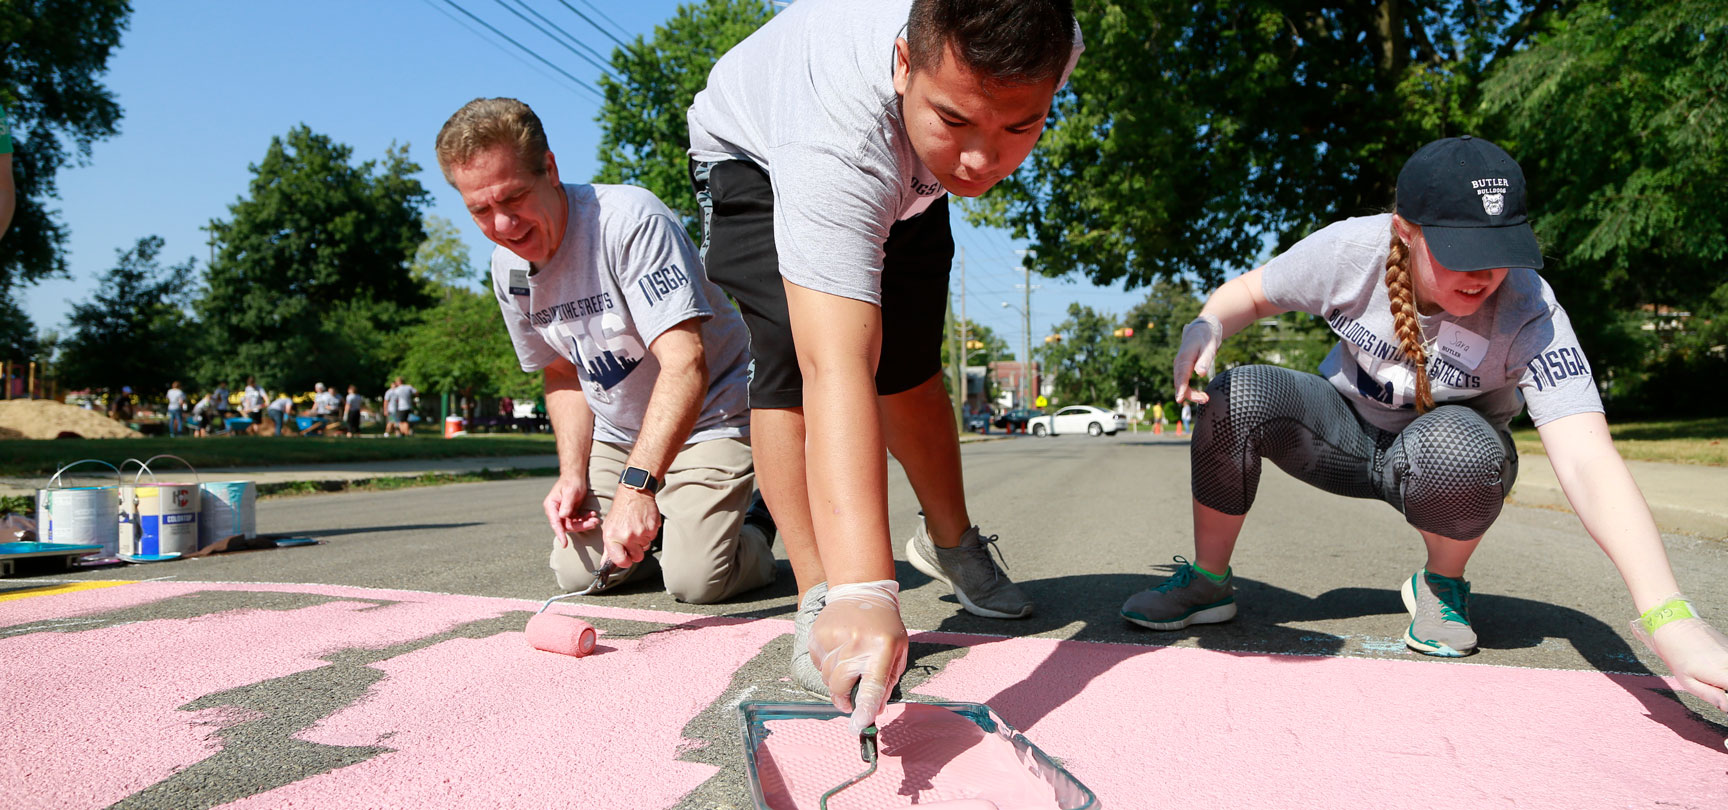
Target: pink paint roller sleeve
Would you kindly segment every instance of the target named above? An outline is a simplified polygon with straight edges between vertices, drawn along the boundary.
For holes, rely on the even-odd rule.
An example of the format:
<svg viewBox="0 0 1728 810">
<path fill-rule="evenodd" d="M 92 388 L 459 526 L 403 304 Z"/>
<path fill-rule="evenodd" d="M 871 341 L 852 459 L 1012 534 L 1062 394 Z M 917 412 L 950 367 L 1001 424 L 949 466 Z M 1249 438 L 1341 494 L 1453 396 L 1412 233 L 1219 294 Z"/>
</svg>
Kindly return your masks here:
<svg viewBox="0 0 1728 810">
<path fill-rule="evenodd" d="M 540 613 L 530 619 L 526 627 L 526 635 L 530 644 L 537 649 L 582 658 L 592 652 L 596 644 L 597 636 L 595 629 L 589 623 L 573 617 L 552 613 Z"/>
<path fill-rule="evenodd" d="M 528 641 L 535 649 L 578 657 L 586 656 L 593 651 L 597 640 L 596 630 L 589 623 L 573 617 L 547 612 L 552 603 L 567 598 L 586 595 L 605 586 L 619 569 L 608 560 L 594 574 L 594 579 L 588 588 L 547 599 L 536 614 L 528 622 L 525 630 Z"/>
</svg>

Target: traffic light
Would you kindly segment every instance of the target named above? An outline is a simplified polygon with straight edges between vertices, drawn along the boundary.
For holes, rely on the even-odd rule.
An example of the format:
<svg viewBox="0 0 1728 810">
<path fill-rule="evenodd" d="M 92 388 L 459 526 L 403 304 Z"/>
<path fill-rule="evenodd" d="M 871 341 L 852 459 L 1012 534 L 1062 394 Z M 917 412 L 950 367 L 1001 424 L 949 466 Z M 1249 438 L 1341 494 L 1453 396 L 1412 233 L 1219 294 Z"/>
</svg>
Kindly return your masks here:
<svg viewBox="0 0 1728 810">
<path fill-rule="evenodd" d="M 1122 328 L 1118 328 L 1113 331 L 1113 335 L 1118 338 L 1131 338 L 1134 333 L 1134 329 L 1131 327 L 1124 327 Z"/>
<path fill-rule="evenodd" d="M 1059 334 L 1053 334 L 1048 336 L 1044 340 L 1045 343 L 1050 344 L 1060 343 L 1063 337 Z"/>
<path fill-rule="evenodd" d="M 969 350 L 976 350 L 985 348 L 985 344 L 981 341 L 975 340 L 967 340 L 965 346 L 965 348 Z"/>
</svg>

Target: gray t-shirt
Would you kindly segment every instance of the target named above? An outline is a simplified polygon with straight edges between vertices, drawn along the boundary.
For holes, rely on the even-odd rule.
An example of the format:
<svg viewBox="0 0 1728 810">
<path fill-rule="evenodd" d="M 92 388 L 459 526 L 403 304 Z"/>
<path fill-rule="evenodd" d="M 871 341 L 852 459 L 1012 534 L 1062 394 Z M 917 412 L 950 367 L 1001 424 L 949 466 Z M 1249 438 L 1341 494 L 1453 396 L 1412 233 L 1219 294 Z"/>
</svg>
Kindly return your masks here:
<svg viewBox="0 0 1728 810">
<path fill-rule="evenodd" d="M 347 409 L 358 413 L 364 407 L 364 398 L 356 392 L 346 395 L 345 404 Z"/>
<path fill-rule="evenodd" d="M 384 401 L 387 408 L 392 411 L 405 412 L 413 409 L 413 399 L 417 392 L 411 385 L 403 384 L 388 389 L 384 396 Z"/>
<path fill-rule="evenodd" d="M 168 408 L 172 411 L 178 411 L 185 409 L 186 395 L 182 389 L 172 388 L 167 393 Z"/>
<path fill-rule="evenodd" d="M 1477 411 L 1496 427 L 1503 427 L 1527 405 L 1536 426 L 1570 415 L 1604 410 L 1592 374 L 1567 317 L 1548 284 L 1531 268 L 1512 268 L 1497 291 L 1472 315 L 1460 318 L 1445 312 L 1419 318 L 1424 339 L 1428 341 L 1430 388 L 1436 404 L 1463 404 Z M 1400 349 L 1384 279 L 1385 263 L 1390 251 L 1391 214 L 1343 220 L 1320 230 L 1264 265 L 1263 293 L 1274 306 L 1323 316 L 1340 340 L 1318 369 L 1367 421 L 1385 430 L 1400 431 L 1414 419 L 1415 372 Z"/>
<path fill-rule="evenodd" d="M 594 439 L 633 444 L 640 430 L 660 367 L 648 349 L 663 332 L 689 319 L 699 319 L 710 385 L 688 443 L 748 435 L 747 389 L 749 356 L 748 333 L 738 313 L 705 274 L 696 248 L 673 214 L 650 192 L 629 185 L 564 185 L 570 215 L 559 251 L 538 269 L 501 246 L 492 255 L 492 285 L 523 370 L 540 371 L 562 356 L 576 366 L 588 404 L 595 417 Z"/>
<path fill-rule="evenodd" d="M 768 172 L 774 195 L 773 228 L 781 275 L 799 286 L 879 305 L 885 241 L 893 224 L 923 212 L 945 190 L 913 152 L 893 83 L 896 39 L 903 35 L 912 0 L 801 0 L 785 9 L 719 59 L 688 112 L 692 159 L 699 161 L 748 160 Z M 1083 47 L 1076 27 L 1074 52 L 1060 80 L 1065 83 Z"/>
</svg>

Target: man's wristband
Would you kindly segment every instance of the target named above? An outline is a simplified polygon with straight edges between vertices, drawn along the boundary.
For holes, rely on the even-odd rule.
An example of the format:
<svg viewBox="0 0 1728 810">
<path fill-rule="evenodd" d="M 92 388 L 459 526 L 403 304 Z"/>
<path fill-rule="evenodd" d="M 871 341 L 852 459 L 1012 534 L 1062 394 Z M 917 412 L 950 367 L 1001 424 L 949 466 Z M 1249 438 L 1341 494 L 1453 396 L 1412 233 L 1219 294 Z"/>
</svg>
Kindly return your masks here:
<svg viewBox="0 0 1728 810">
<path fill-rule="evenodd" d="M 1689 618 L 1700 618 L 1691 603 L 1681 596 L 1676 595 L 1653 607 L 1641 615 L 1638 621 L 1646 633 L 1652 635 L 1659 628 L 1671 622 Z"/>
</svg>

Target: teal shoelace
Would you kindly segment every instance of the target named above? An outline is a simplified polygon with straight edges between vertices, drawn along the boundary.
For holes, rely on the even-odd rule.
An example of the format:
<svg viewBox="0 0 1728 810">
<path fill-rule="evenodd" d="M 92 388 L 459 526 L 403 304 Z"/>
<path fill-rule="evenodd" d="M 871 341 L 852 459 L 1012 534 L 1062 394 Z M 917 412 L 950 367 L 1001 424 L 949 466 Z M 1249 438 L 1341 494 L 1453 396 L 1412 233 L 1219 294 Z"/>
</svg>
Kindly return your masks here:
<svg viewBox="0 0 1728 810">
<path fill-rule="evenodd" d="M 1167 592 L 1171 590 L 1186 587 L 1193 580 L 1194 572 L 1191 562 L 1180 556 L 1175 556 L 1174 560 L 1181 564 L 1170 578 L 1152 589 L 1156 592 Z"/>
<path fill-rule="evenodd" d="M 1425 572 L 1428 583 L 1436 588 L 1441 607 L 1441 617 L 1443 621 L 1448 621 L 1469 625 L 1468 604 L 1470 589 L 1468 582 L 1439 575 Z"/>
</svg>

